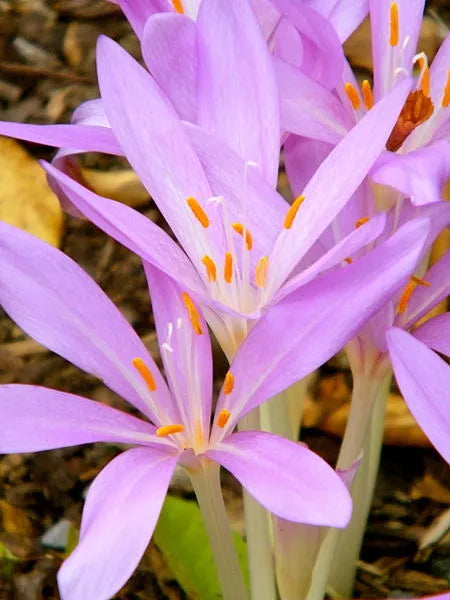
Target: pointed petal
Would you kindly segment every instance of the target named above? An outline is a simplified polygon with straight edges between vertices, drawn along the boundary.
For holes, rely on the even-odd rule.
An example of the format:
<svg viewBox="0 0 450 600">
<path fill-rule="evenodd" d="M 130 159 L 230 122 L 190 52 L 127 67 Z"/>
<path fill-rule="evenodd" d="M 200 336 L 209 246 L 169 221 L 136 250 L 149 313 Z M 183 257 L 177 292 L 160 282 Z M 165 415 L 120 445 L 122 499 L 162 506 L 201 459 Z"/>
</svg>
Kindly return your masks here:
<svg viewBox="0 0 450 600">
<path fill-rule="evenodd" d="M 136 334 L 120 312 L 91 278 L 74 262 L 58 250 L 30 235 L 0 221 L 0 303 L 13 320 L 31 336 L 85 371 L 94 375 L 148 416 L 155 420 L 154 402 L 170 410 L 170 399 L 168 389 L 153 360 Z M 151 396 L 146 385 L 131 363 L 136 356 L 142 358 L 153 372 L 158 389 Z"/>
<path fill-rule="evenodd" d="M 263 176 L 270 185 L 276 187 L 279 159 L 280 137 L 278 97 L 277 85 L 271 57 L 259 26 L 247 0 L 235 0 L 231 3 L 225 3 L 221 0 L 203 0 L 198 16 L 199 62 L 199 103 L 198 124 L 207 131 L 213 133 L 231 147 L 243 160 L 257 163 Z"/>
<path fill-rule="evenodd" d="M 149 219 L 137 211 L 121 203 L 100 196 L 81 185 L 48 163 L 42 162 L 42 166 L 46 171 L 57 183 L 73 205 L 86 217 L 106 233 L 150 263 L 154 265 L 190 289 L 201 294 L 203 290 L 203 284 L 198 274 L 185 254 L 173 240 L 159 227 Z"/>
<path fill-rule="evenodd" d="M 143 554 L 153 533 L 177 458 L 166 451 L 146 448 L 136 448 L 127 451 L 117 457 L 106 466 L 96 478 L 90 487 L 83 512 L 79 544 L 60 569 L 58 576 L 59 587 L 63 598 L 69 600 L 86 600 L 90 598 L 98 600 L 108 600 L 118 591 L 132 574 Z"/>
<path fill-rule="evenodd" d="M 387 241 L 362 258 L 347 266 L 324 275 L 297 290 L 270 308 L 254 327 L 241 346 L 230 368 L 234 376 L 234 390 L 227 397 L 222 392 L 219 398 L 217 410 L 227 408 L 232 414 L 223 432 L 231 429 L 241 416 L 303 377 L 325 362 L 356 334 L 363 324 L 381 308 L 403 285 L 415 267 L 423 249 L 428 227 L 427 221 L 417 220 L 406 225 Z"/>
<path fill-rule="evenodd" d="M 411 152 L 405 155 L 386 153 L 371 175 L 372 179 L 379 184 L 388 185 L 401 192 L 410 199 L 416 205 L 421 205 L 442 200 L 442 190 L 445 183 L 450 176 L 450 143 L 442 140 L 423 148 Z"/>
<path fill-rule="evenodd" d="M 351 512 L 351 499 L 346 487 L 340 478 L 326 462 L 304 446 L 274 435 L 263 432 L 248 431 L 233 434 L 227 437 L 214 448 L 207 451 L 206 455 L 218 462 L 233 474 L 251 495 L 271 512 L 280 517 L 292 521 L 317 525 L 344 527 L 348 522 Z"/>
<path fill-rule="evenodd" d="M 156 14 L 148 20 L 145 27 L 142 42 L 142 51 L 145 62 L 153 77 L 171 102 L 181 119 L 192 122 L 197 121 L 197 29 L 195 24 L 187 15 L 167 14 Z"/>
<path fill-rule="evenodd" d="M 450 61 L 450 33 L 448 33 L 445 39 L 442 43 L 434 59 L 430 68 L 430 95 L 436 108 L 441 108 L 447 81 Z"/>
<path fill-rule="evenodd" d="M 427 320 L 427 321 L 413 331 L 413 335 L 423 343 L 437 352 L 450 356 L 450 313 L 448 312 Z"/>
<path fill-rule="evenodd" d="M 126 17 L 133 28 L 138 38 L 142 38 L 145 25 L 148 18 L 153 14 L 165 11 L 173 10 L 173 7 L 168 0 L 117 0 L 117 1 Z"/>
<path fill-rule="evenodd" d="M 387 333 L 387 340 L 391 359 L 397 381 L 406 402 L 416 420 L 440 454 L 450 463 L 450 444 L 449 440 L 450 422 L 449 392 L 450 388 L 450 366 L 424 344 L 409 334 L 397 328 L 390 328 Z"/>
<path fill-rule="evenodd" d="M 448 296 L 450 292 L 450 250 L 448 250 L 428 271 L 423 278 L 431 285 L 427 286 L 417 286 L 412 295 L 407 307 L 407 319 L 404 325 L 405 330 L 409 328 L 437 304 Z"/>
<path fill-rule="evenodd" d="M 118 410 L 82 397 L 51 389 L 28 385 L 11 384 L 0 386 L 0 419 L 4 425 L 0 439 L 0 453 L 31 452 L 95 442 L 115 442 L 133 444 L 161 443 L 162 440 L 155 435 L 155 427 L 146 422 Z"/>
<path fill-rule="evenodd" d="M 344 42 L 360 24 L 368 14 L 369 6 L 369 0 L 338 0 L 335 4 L 328 17 L 329 21 L 333 26 L 341 42 Z"/>
<path fill-rule="evenodd" d="M 99 37 L 97 59 L 99 82 L 106 113 L 113 129 L 131 165 L 153 198 L 188 255 L 199 264 L 205 252 L 199 242 L 199 224 L 186 203 L 187 197 L 194 197 L 203 207 L 211 192 L 199 161 L 183 129 L 179 118 L 150 75 L 116 43 L 105 37 Z M 217 223 L 211 221 L 209 227 L 201 232 L 213 248 L 218 248 L 223 256 L 223 233 Z"/>
<path fill-rule="evenodd" d="M 401 82 L 390 95 L 376 104 L 330 153 L 317 170 L 304 189 L 303 193 L 305 199 L 291 228 L 282 231 L 276 243 L 270 262 L 276 265 L 276 275 L 273 281 L 273 286 L 281 284 L 300 260 L 350 199 L 365 177 L 383 148 L 411 86 L 411 80 Z M 287 235 L 289 242 L 286 244 Z"/>
<path fill-rule="evenodd" d="M 186 429 L 192 428 L 193 437 L 197 433 L 194 423 L 200 428 L 200 432 L 209 435 L 212 393 L 212 359 L 211 344 L 208 329 L 202 315 L 198 313 L 200 333 L 195 332 L 187 308 L 183 300 L 184 289 L 157 269 L 145 263 L 145 269 L 151 296 L 153 312 L 164 368 L 173 395 L 176 399 L 179 407 L 181 420 Z"/>
</svg>

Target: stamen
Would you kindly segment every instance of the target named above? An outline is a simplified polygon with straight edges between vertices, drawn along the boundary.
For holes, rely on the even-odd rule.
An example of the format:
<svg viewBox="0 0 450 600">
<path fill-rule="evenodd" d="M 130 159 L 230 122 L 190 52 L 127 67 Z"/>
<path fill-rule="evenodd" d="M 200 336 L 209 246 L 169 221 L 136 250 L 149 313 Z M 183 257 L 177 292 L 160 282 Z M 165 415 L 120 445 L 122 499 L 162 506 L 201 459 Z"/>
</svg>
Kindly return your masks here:
<svg viewBox="0 0 450 600">
<path fill-rule="evenodd" d="M 230 411 L 226 409 L 222 409 L 219 414 L 217 420 L 217 426 L 220 428 L 224 428 L 228 421 L 231 415 Z"/>
<path fill-rule="evenodd" d="M 397 2 L 392 2 L 390 8 L 390 33 L 389 44 L 393 47 L 397 46 L 399 42 L 399 21 L 398 6 Z"/>
<path fill-rule="evenodd" d="M 369 217 L 363 217 L 359 219 L 355 222 L 355 229 L 359 228 L 360 227 L 366 223 L 370 220 Z"/>
<path fill-rule="evenodd" d="M 299 208 L 303 201 L 304 201 L 305 197 L 301 195 L 297 197 L 287 212 L 284 223 L 284 228 L 289 229 L 291 228 Z"/>
<path fill-rule="evenodd" d="M 231 392 L 233 391 L 234 387 L 234 375 L 229 371 L 228 371 L 225 377 L 223 387 L 223 393 L 227 395 L 232 393 Z"/>
<path fill-rule="evenodd" d="M 344 87 L 345 92 L 351 103 L 354 110 L 355 110 L 359 109 L 361 104 L 361 100 L 357 90 L 356 89 L 351 82 L 347 82 Z"/>
<path fill-rule="evenodd" d="M 430 287 L 431 284 L 425 280 L 419 277 L 415 276 L 411 276 L 411 280 L 415 282 L 415 283 L 426 287 Z"/>
<path fill-rule="evenodd" d="M 132 363 L 133 365 L 139 373 L 144 380 L 150 392 L 154 392 L 157 387 L 155 380 L 150 370 L 141 358 L 133 358 Z"/>
<path fill-rule="evenodd" d="M 259 260 L 256 267 L 255 272 L 255 282 L 258 287 L 261 288 L 265 287 L 267 279 L 269 261 L 267 256 L 262 256 Z"/>
<path fill-rule="evenodd" d="M 363 98 L 363 100 L 365 105 L 368 111 L 372 108 L 374 104 L 374 100 L 371 86 L 369 81 L 364 79 L 361 85 Z"/>
<path fill-rule="evenodd" d="M 251 235 L 249 231 L 245 228 L 245 238 L 246 246 L 248 250 L 251 250 L 253 245 L 253 240 Z M 233 222 L 232 227 L 239 235 L 243 236 L 244 234 L 244 226 L 240 223 L 234 223 Z"/>
<path fill-rule="evenodd" d="M 224 271 L 224 279 L 226 283 L 231 283 L 232 279 L 233 271 L 233 257 L 231 253 L 232 252 L 226 252 L 225 256 Z"/>
<path fill-rule="evenodd" d="M 450 70 L 448 70 L 447 77 L 446 85 L 444 91 L 444 95 L 442 101 L 442 107 L 445 108 L 449 106 L 450 104 Z"/>
<path fill-rule="evenodd" d="M 216 280 L 216 267 L 215 263 L 210 256 L 206 255 L 202 258 L 202 262 L 206 268 L 208 277 L 209 282 L 215 282 Z"/>
<path fill-rule="evenodd" d="M 426 66 L 423 72 L 421 80 L 420 87 L 424 95 L 428 97 L 430 96 L 430 71 L 428 66 Z"/>
<path fill-rule="evenodd" d="M 172 0 L 173 8 L 174 6 L 175 11 L 181 14 L 184 14 L 184 8 L 181 0 Z"/>
<path fill-rule="evenodd" d="M 405 140 L 414 129 L 431 117 L 434 110 L 434 106 L 432 100 L 421 90 L 416 90 L 408 95 L 402 110 L 390 135 L 386 144 L 386 149 L 390 151 L 394 151 L 398 150 Z"/>
<path fill-rule="evenodd" d="M 397 311 L 400 314 L 404 313 L 410 300 L 412 294 L 417 285 L 416 281 L 411 280 L 406 286 L 401 296 L 398 304 Z"/>
<path fill-rule="evenodd" d="M 344 259 L 346 263 L 351 264 L 352 264 L 353 260 L 351 259 L 353 258 L 347 257 Z"/>
<path fill-rule="evenodd" d="M 200 336 L 203 333 L 201 323 L 200 315 L 194 303 L 189 295 L 184 291 L 182 295 L 183 300 L 188 312 L 188 315 L 195 333 Z"/>
<path fill-rule="evenodd" d="M 156 430 L 156 435 L 159 437 L 165 437 L 173 434 L 180 433 L 184 431 L 184 426 L 180 424 L 170 424 L 172 425 L 168 425 L 160 427 Z"/>
<path fill-rule="evenodd" d="M 204 228 L 208 228 L 210 223 L 208 216 L 204 210 L 200 205 L 195 198 L 189 197 L 186 201 L 189 207 L 193 213 L 196 218 Z"/>
</svg>

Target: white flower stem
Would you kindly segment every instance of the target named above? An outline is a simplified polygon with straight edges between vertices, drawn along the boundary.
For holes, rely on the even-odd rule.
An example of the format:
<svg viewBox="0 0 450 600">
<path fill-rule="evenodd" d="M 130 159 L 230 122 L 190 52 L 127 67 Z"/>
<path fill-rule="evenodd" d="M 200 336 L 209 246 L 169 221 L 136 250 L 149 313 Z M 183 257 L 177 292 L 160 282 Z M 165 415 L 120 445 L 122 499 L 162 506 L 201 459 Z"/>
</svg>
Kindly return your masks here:
<svg viewBox="0 0 450 600">
<path fill-rule="evenodd" d="M 188 469 L 210 541 L 224 600 L 247 600 L 248 596 L 238 559 L 223 499 L 220 481 L 220 466 L 204 457 L 201 460 L 201 467 L 197 469 Z"/>
</svg>

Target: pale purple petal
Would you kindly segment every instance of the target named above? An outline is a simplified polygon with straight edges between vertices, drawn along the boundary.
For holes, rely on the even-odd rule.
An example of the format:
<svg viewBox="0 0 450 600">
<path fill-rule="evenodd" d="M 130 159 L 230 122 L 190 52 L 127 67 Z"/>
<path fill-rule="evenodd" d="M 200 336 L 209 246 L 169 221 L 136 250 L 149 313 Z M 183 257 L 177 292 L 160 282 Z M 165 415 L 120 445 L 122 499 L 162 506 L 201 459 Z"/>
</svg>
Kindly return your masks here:
<svg viewBox="0 0 450 600">
<path fill-rule="evenodd" d="M 153 14 L 165 11 L 170 11 L 174 9 L 169 0 L 113 0 L 119 5 L 133 28 L 138 38 L 142 38 L 143 33 L 146 21 Z"/>
<path fill-rule="evenodd" d="M 104 127 L 110 129 L 110 125 L 105 113 L 103 103 L 100 97 L 96 99 L 89 100 L 79 105 L 74 111 L 71 118 L 71 123 L 78 125 L 88 125 Z"/>
<path fill-rule="evenodd" d="M 387 338 L 390 356 L 397 381 L 404 398 L 415 419 L 438 451 L 450 463 L 450 439 L 449 435 L 450 427 L 450 366 L 424 344 L 409 334 L 397 328 L 391 328 L 387 333 Z"/>
<path fill-rule="evenodd" d="M 401 192 L 410 199 L 416 205 L 421 205 L 442 200 L 442 190 L 445 183 L 450 176 L 450 143 L 442 140 L 421 149 L 402 155 L 387 152 L 371 174 L 372 179 L 379 184 L 388 185 Z"/>
<path fill-rule="evenodd" d="M 411 333 L 424 344 L 440 353 L 450 356 L 450 313 L 446 312 L 428 320 Z"/>
<path fill-rule="evenodd" d="M 431 285 L 427 286 L 417 286 L 412 295 L 407 307 L 406 319 L 403 327 L 408 328 L 416 322 L 437 304 L 448 296 L 450 292 L 450 249 L 427 271 L 423 278 Z"/>
<path fill-rule="evenodd" d="M 421 25 L 425 0 L 397 0 L 399 20 L 399 41 L 396 47 L 392 47 L 389 42 L 390 36 L 390 16 L 391 0 L 369 0 L 374 78 L 374 93 L 377 101 L 391 89 L 394 76 L 394 69 L 404 69 L 406 72 L 399 72 L 399 78 L 410 75 L 413 67 L 413 58 L 415 54 Z"/>
<path fill-rule="evenodd" d="M 434 59 L 430 68 L 430 95 L 436 108 L 441 108 L 447 81 L 450 62 L 450 33 L 448 33 L 445 39 L 442 43 Z"/>
<path fill-rule="evenodd" d="M 198 124 L 207 131 L 216 135 L 245 160 L 257 163 L 261 172 L 268 183 L 275 188 L 278 173 L 280 138 L 278 95 L 276 80 L 272 60 L 259 26 L 247 0 L 235 0 L 229 4 L 221 0 L 203 0 L 198 17 L 199 63 L 198 84 Z"/>
<path fill-rule="evenodd" d="M 144 421 L 103 404 L 75 395 L 38 386 L 12 384 L 0 386 L 0 419 L 3 424 L 0 439 L 0 453 L 32 452 L 95 442 L 112 442 L 134 444 L 161 443 L 162 439 L 155 436 L 155 427 Z"/>
<path fill-rule="evenodd" d="M 317 170 L 303 191 L 305 199 L 290 230 L 282 230 L 270 259 L 276 266 L 277 273 L 275 280 L 280 285 L 350 199 L 369 171 L 381 151 L 402 107 L 411 85 L 410 79 L 400 83 L 391 94 L 373 107 L 331 152 Z"/>
<path fill-rule="evenodd" d="M 190 289 L 201 294 L 203 290 L 203 284 L 198 274 L 187 257 L 177 244 L 159 227 L 144 215 L 120 202 L 114 201 L 100 196 L 84 187 L 57 169 L 43 161 L 42 165 L 48 174 L 56 181 L 65 195 L 76 208 L 92 222 L 116 240 Z"/>
<path fill-rule="evenodd" d="M 280 95 L 280 116 L 282 129 L 288 132 L 329 143 L 336 144 L 344 137 L 351 125 L 346 112 L 336 95 L 325 87 L 298 69 L 280 60 L 275 60 L 276 71 Z"/>
<path fill-rule="evenodd" d="M 231 394 L 226 395 L 222 392 L 219 398 L 217 410 L 225 408 L 231 412 L 231 416 L 224 430 L 229 430 L 241 416 L 317 368 L 343 347 L 346 342 L 354 336 L 365 322 L 372 316 L 402 287 L 413 270 L 421 254 L 428 227 L 427 220 L 417 220 L 406 225 L 387 241 L 362 258 L 347 266 L 324 275 L 297 290 L 270 308 L 256 324 L 242 344 L 230 368 L 234 376 L 234 388 Z"/>
<path fill-rule="evenodd" d="M 351 512 L 351 498 L 344 483 L 331 467 L 317 455 L 302 445 L 265 432 L 247 431 L 230 435 L 211 449 L 207 451 L 206 455 L 218 462 L 234 475 L 251 495 L 266 508 L 277 516 L 296 522 L 337 527 L 343 527 L 348 523 Z"/>
<path fill-rule="evenodd" d="M 316 139 L 310 139 L 295 135 L 289 135 L 286 140 L 284 146 L 284 155 L 286 171 L 291 189 L 295 197 L 301 194 L 306 185 L 320 165 L 326 158 L 333 148 L 332 144 L 320 141 Z"/>
<path fill-rule="evenodd" d="M 369 8 L 369 0 L 338 0 L 328 16 L 329 21 L 333 26 L 341 42 L 344 42 L 353 32 L 357 28 L 367 15 Z"/>
<path fill-rule="evenodd" d="M 97 59 L 99 82 L 106 113 L 113 129 L 131 165 L 148 190 L 188 255 L 199 263 L 205 252 L 199 241 L 199 236 L 208 239 L 211 246 L 219 249 L 223 255 L 223 232 L 216 222 L 211 221 L 209 228 L 199 232 L 200 225 L 193 215 L 186 202 L 188 197 L 194 197 L 203 207 L 211 193 L 200 163 L 183 129 L 177 114 L 149 74 L 117 44 L 107 37 L 99 37 Z"/>
<path fill-rule="evenodd" d="M 21 230 L 0 221 L 0 303 L 13 320 L 31 336 L 85 371 L 94 375 L 156 422 L 154 402 L 170 411 L 170 396 L 166 385 L 156 365 L 143 344 L 123 316 L 95 282 L 71 259 L 55 248 Z M 146 385 L 132 364 L 133 358 L 142 358 L 153 373 L 158 389 L 150 396 Z"/>
<path fill-rule="evenodd" d="M 167 96 L 181 118 L 191 122 L 196 122 L 197 118 L 197 36 L 196 25 L 188 16 L 173 14 L 156 14 L 147 21 L 142 40 L 142 53 L 147 66 L 153 77 Z"/>
<path fill-rule="evenodd" d="M 199 318 L 201 333 L 197 334 L 194 330 L 183 297 L 185 290 L 159 270 L 145 263 L 145 269 L 151 296 L 153 312 L 164 368 L 173 397 L 177 400 L 181 422 L 185 425 L 185 429 L 192 428 L 192 436 L 196 437 L 195 423 L 201 432 L 209 432 L 212 394 L 212 357 L 210 337 L 206 323 L 199 312 Z"/>
<path fill-rule="evenodd" d="M 57 573 L 62 600 L 108 600 L 118 591 L 132 574 L 148 545 L 158 518 L 177 459 L 174 455 L 166 451 L 147 448 L 136 448 L 124 452 L 108 464 L 95 479 L 89 490 L 83 512 L 79 544 Z"/>
</svg>

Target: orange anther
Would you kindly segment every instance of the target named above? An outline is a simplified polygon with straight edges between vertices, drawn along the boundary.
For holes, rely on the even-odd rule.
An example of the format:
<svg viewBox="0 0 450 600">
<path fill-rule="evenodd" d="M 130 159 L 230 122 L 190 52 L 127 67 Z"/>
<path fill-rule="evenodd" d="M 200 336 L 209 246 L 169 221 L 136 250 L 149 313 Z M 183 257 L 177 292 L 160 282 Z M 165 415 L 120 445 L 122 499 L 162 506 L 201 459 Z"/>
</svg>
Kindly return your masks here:
<svg viewBox="0 0 450 600">
<path fill-rule="evenodd" d="M 229 371 L 228 371 L 225 377 L 223 387 L 223 393 L 227 395 L 231 393 L 233 391 L 234 387 L 234 375 Z"/>
<path fill-rule="evenodd" d="M 219 413 L 217 420 L 217 426 L 220 428 L 224 428 L 228 421 L 231 415 L 230 411 L 226 409 L 222 409 Z"/>
<path fill-rule="evenodd" d="M 173 6 L 176 12 L 181 13 L 179 14 L 184 14 L 184 8 L 181 0 L 172 0 Z"/>
<path fill-rule="evenodd" d="M 412 294 L 417 285 L 416 281 L 411 280 L 406 286 L 401 296 L 398 304 L 397 311 L 400 314 L 404 313 L 407 307 L 410 300 Z"/>
<path fill-rule="evenodd" d="M 245 238 L 246 246 L 248 250 L 251 250 L 253 245 L 253 240 L 251 235 L 249 231 L 240 223 L 234 223 L 233 222 L 232 227 L 239 235 L 243 236 L 244 234 L 244 228 L 245 230 Z"/>
<path fill-rule="evenodd" d="M 389 44 L 393 47 L 397 46 L 399 42 L 399 19 L 398 6 L 397 2 L 392 2 L 390 8 L 390 33 Z"/>
<path fill-rule="evenodd" d="M 415 276 L 411 276 L 411 280 L 417 284 L 427 287 L 430 287 L 431 284 L 425 280 L 419 277 Z"/>
<path fill-rule="evenodd" d="M 348 257 L 347 257 L 344 259 L 346 263 L 351 264 L 353 262 L 352 258 Z"/>
<path fill-rule="evenodd" d="M 162 426 L 157 429 L 156 434 L 159 437 L 165 437 L 173 434 L 180 433 L 184 431 L 184 426 L 180 424 L 172 424 L 170 425 Z"/>
<path fill-rule="evenodd" d="M 134 358 L 132 361 L 133 366 L 134 366 L 144 380 L 148 387 L 151 392 L 155 391 L 157 386 L 154 378 L 150 370 L 141 358 Z"/>
<path fill-rule="evenodd" d="M 348 82 L 347 82 L 344 87 L 345 92 L 351 103 L 354 110 L 360 109 L 361 101 L 359 94 L 357 90 L 352 83 Z"/>
<path fill-rule="evenodd" d="M 286 215 L 284 223 L 284 228 L 289 229 L 291 228 L 300 206 L 306 197 L 303 196 L 298 196 L 293 203 L 289 208 Z"/>
<path fill-rule="evenodd" d="M 188 313 L 188 315 L 195 333 L 200 336 L 203 333 L 201 325 L 201 320 L 200 315 L 194 303 L 189 295 L 185 292 L 183 292 L 182 297 Z"/>
<path fill-rule="evenodd" d="M 444 91 L 444 93 L 442 101 L 442 107 L 445 108 L 449 106 L 450 104 L 450 70 L 448 70 L 447 75 L 447 79 Z"/>
<path fill-rule="evenodd" d="M 233 271 L 233 258 L 231 253 L 230 252 L 226 252 L 225 256 L 224 269 L 224 279 L 226 283 L 231 283 L 232 279 Z"/>
<path fill-rule="evenodd" d="M 267 256 L 262 256 L 259 260 L 256 267 L 255 272 L 255 284 L 260 288 L 264 288 L 267 280 L 268 269 L 269 265 L 269 261 Z"/>
<path fill-rule="evenodd" d="M 210 256 L 206 255 L 202 257 L 202 262 L 206 268 L 207 273 L 209 281 L 214 282 L 216 281 L 216 267 L 215 263 Z"/>
<path fill-rule="evenodd" d="M 188 197 L 186 201 L 189 207 L 193 213 L 196 218 L 204 228 L 208 228 L 210 223 L 208 216 L 204 210 L 200 205 L 196 199 L 192 197 Z"/>
<path fill-rule="evenodd" d="M 424 95 L 428 97 L 430 96 L 430 71 L 428 67 L 429 66 L 426 66 L 423 72 L 421 80 L 420 87 Z"/>
<path fill-rule="evenodd" d="M 363 217 L 359 219 L 355 222 L 355 228 L 359 228 L 360 227 L 366 223 L 370 220 L 369 217 Z"/>
<path fill-rule="evenodd" d="M 364 104 L 368 111 L 372 108 L 374 104 L 374 100 L 371 86 L 369 81 L 364 79 L 361 85 L 361 86 Z"/>
</svg>

